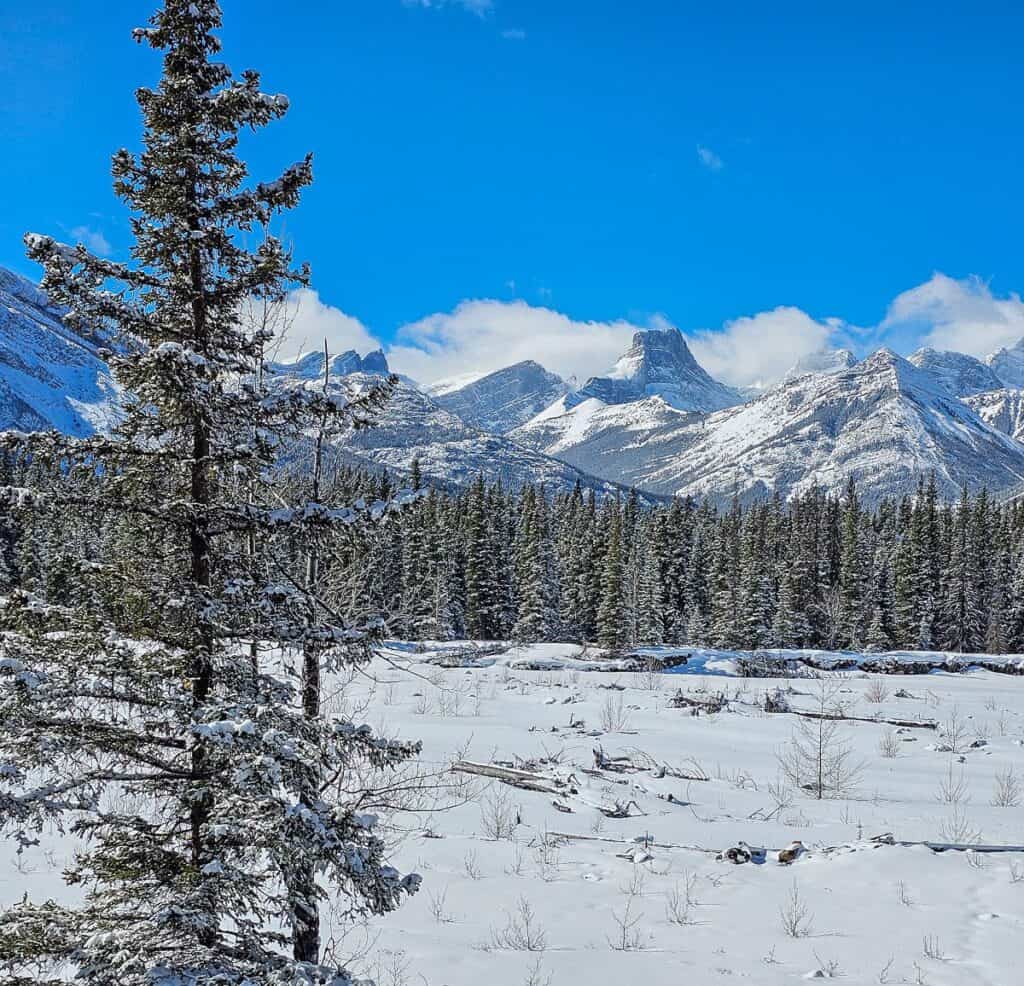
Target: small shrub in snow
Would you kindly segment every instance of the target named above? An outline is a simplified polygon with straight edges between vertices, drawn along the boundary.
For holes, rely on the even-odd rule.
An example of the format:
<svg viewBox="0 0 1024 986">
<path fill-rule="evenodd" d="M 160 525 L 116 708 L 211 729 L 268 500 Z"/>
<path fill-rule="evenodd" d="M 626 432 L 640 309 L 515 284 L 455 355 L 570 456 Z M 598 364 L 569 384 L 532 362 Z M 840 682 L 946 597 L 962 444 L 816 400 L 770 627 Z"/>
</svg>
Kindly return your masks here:
<svg viewBox="0 0 1024 986">
<path fill-rule="evenodd" d="M 601 709 L 601 727 L 604 732 L 621 732 L 627 728 L 629 720 L 629 712 L 625 708 L 622 693 L 616 692 L 606 696 Z"/>
<path fill-rule="evenodd" d="M 940 727 L 939 732 L 941 743 L 940 750 L 954 754 L 963 753 L 969 746 L 969 731 L 967 723 L 955 705 Z"/>
<path fill-rule="evenodd" d="M 448 888 L 436 894 L 432 893 L 428 893 L 430 910 L 432 915 L 437 923 L 454 923 L 454 918 L 448 913 L 446 904 Z"/>
<path fill-rule="evenodd" d="M 901 743 L 898 733 L 893 729 L 889 729 L 884 732 L 879 740 L 878 747 L 879 753 L 883 758 L 890 759 L 894 759 L 898 757 Z"/>
<path fill-rule="evenodd" d="M 979 842 L 981 838 L 981 832 L 971 824 L 967 816 L 965 808 L 961 805 L 954 805 L 950 813 L 941 823 L 939 833 L 943 841 L 954 844 L 966 844 Z"/>
<path fill-rule="evenodd" d="M 996 773 L 991 805 L 998 807 L 1018 807 L 1021 801 L 1021 781 L 1012 766 Z"/>
<path fill-rule="evenodd" d="M 524 981 L 523 986 L 551 986 L 552 982 L 552 975 L 543 973 L 542 960 L 538 958 L 531 966 Z"/>
<path fill-rule="evenodd" d="M 513 842 L 513 855 L 511 863 L 505 872 L 509 875 L 521 876 L 523 874 L 525 862 L 525 856 L 523 848 L 517 842 Z"/>
<path fill-rule="evenodd" d="M 795 938 L 807 937 L 812 931 L 812 915 L 807 905 L 802 898 L 797 884 L 794 880 L 784 904 L 780 907 L 780 915 L 783 931 L 788 937 Z"/>
<path fill-rule="evenodd" d="M 629 897 L 643 897 L 645 890 L 645 875 L 643 869 L 634 862 L 629 879 L 625 883 L 620 886 L 620 891 L 625 895 Z"/>
<path fill-rule="evenodd" d="M 692 915 L 693 908 L 698 904 L 695 894 L 697 881 L 696 874 L 686 872 L 682 881 L 678 882 L 667 894 L 666 911 L 666 916 L 669 922 L 677 925 L 684 926 L 694 923 Z"/>
<path fill-rule="evenodd" d="M 473 850 L 464 855 L 464 868 L 467 875 L 474 881 L 482 879 L 483 874 L 478 861 L 477 851 Z"/>
<path fill-rule="evenodd" d="M 823 959 L 816 950 L 813 953 L 818 963 L 818 970 L 821 974 L 821 978 L 826 978 L 830 979 L 841 978 L 843 974 L 840 966 L 838 960 L 832 959 Z"/>
<path fill-rule="evenodd" d="M 637 951 L 642 949 L 642 936 L 638 928 L 644 915 L 632 913 L 633 897 L 627 901 L 624 911 L 620 914 L 613 912 L 615 931 L 608 939 L 609 944 L 612 949 L 618 951 Z"/>
<path fill-rule="evenodd" d="M 969 803 L 970 799 L 965 773 L 962 766 L 958 773 L 954 769 L 954 761 L 950 758 L 946 774 L 940 782 L 936 798 L 941 803 L 956 805 Z"/>
<path fill-rule="evenodd" d="M 484 836 L 489 839 L 498 841 L 512 839 L 518 824 L 517 810 L 510 794 L 505 786 L 497 785 L 492 788 L 482 801 L 481 808 L 481 825 Z"/>
<path fill-rule="evenodd" d="M 491 947 L 503 950 L 542 952 L 548 948 L 546 932 L 540 924 L 528 900 L 520 896 L 515 914 L 508 914 L 505 926 L 499 932 L 492 929 L 491 940 Z"/>
<path fill-rule="evenodd" d="M 798 719 L 789 742 L 778 752 L 778 763 L 782 772 L 794 786 L 808 791 L 818 799 L 844 797 L 853 793 L 863 769 L 863 764 L 854 757 L 853 748 L 841 733 L 844 727 L 841 718 L 828 718 L 828 716 L 842 717 L 842 708 L 838 701 L 838 688 L 835 684 L 822 681 L 817 692 L 814 712 L 822 718 Z"/>
<path fill-rule="evenodd" d="M 377 959 L 374 980 L 378 986 L 408 986 L 411 963 L 405 951 L 400 950 L 393 952 L 382 952 Z"/>
<path fill-rule="evenodd" d="M 888 687 L 883 678 L 873 678 L 867 687 L 864 694 L 865 701 L 874 704 L 880 704 L 886 701 L 890 693 Z"/>
</svg>

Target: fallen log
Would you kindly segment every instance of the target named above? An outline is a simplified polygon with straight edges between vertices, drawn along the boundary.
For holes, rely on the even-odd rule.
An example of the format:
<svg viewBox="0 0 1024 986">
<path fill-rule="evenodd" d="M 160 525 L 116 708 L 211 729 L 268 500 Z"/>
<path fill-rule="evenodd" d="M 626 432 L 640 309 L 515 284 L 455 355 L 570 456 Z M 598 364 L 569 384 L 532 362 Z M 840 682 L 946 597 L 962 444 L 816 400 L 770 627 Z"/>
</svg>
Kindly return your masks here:
<svg viewBox="0 0 1024 986">
<path fill-rule="evenodd" d="M 912 720 L 882 717 L 870 717 L 852 716 L 839 713 L 826 713 L 791 709 L 789 713 L 806 718 L 838 721 L 861 722 L 875 724 L 883 724 L 903 728 L 915 728 L 933 730 L 938 730 L 938 723 L 932 720 Z"/>
<path fill-rule="evenodd" d="M 858 722 L 889 725 L 900 728 L 912 728 L 938 730 L 938 723 L 933 720 L 907 719 L 877 716 L 871 717 L 849 715 L 842 712 L 826 712 L 795 709 L 783 701 L 776 695 L 769 693 L 765 698 L 763 709 L 768 714 L 790 714 L 809 719 L 818 720 Z"/>
<path fill-rule="evenodd" d="M 961 844 L 924 841 L 913 841 L 895 840 L 893 844 L 904 847 L 924 846 L 936 853 L 951 852 L 972 852 L 982 854 L 1007 853 L 1024 853 L 1024 845 Z"/>
<path fill-rule="evenodd" d="M 458 772 L 491 778 L 521 789 L 542 793 L 560 795 L 566 793 L 576 793 L 574 788 L 556 778 L 534 774 L 528 771 L 488 764 L 483 764 L 470 761 L 456 761 L 450 768 L 451 772 Z"/>
<path fill-rule="evenodd" d="M 597 842 L 616 845 L 621 847 L 624 843 L 624 839 L 618 838 L 558 832 L 548 832 L 549 837 L 574 841 L 580 841 Z M 718 850 L 708 849 L 703 847 L 692 845 L 665 843 L 661 843 L 651 840 L 645 840 L 636 844 L 648 848 L 671 849 L 689 851 L 710 855 L 716 855 Z"/>
</svg>

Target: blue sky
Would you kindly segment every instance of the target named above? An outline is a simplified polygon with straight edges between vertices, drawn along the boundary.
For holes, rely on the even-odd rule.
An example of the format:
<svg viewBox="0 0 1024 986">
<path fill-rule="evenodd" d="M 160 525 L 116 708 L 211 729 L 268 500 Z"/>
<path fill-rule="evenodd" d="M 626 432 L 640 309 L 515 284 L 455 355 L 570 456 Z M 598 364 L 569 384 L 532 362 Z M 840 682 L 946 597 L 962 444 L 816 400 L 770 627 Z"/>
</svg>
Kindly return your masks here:
<svg viewBox="0 0 1024 986">
<path fill-rule="evenodd" d="M 1024 12 L 1012 3 L 700 4 L 668 0 L 342 0 L 305 3 L 294 16 L 279 2 L 225 0 L 224 58 L 234 69 L 258 68 L 266 89 L 291 96 L 290 116 L 244 143 L 255 175 L 265 178 L 312 149 L 317 181 L 284 230 L 313 268 L 316 294 L 301 296 L 302 326 L 356 344 L 383 341 L 406 370 L 427 377 L 507 361 L 537 336 L 536 353 L 561 372 L 591 373 L 634 325 L 674 324 L 691 336 L 708 367 L 737 383 L 773 378 L 793 354 L 814 345 L 847 343 L 862 350 L 884 341 L 905 352 L 922 340 L 982 351 L 1024 334 L 1024 315 L 1013 293 L 1024 286 L 1024 131 L 1020 122 Z M 7 192 L 0 214 L 0 264 L 34 275 L 19 240 L 26 228 L 82 239 L 117 256 L 128 245 L 125 214 L 109 189 L 109 153 L 138 139 L 139 121 L 131 91 L 158 76 L 158 58 L 129 37 L 151 12 L 151 2 L 11 1 L 0 12 L 0 180 Z M 752 345 L 763 363 L 744 364 Z"/>
</svg>

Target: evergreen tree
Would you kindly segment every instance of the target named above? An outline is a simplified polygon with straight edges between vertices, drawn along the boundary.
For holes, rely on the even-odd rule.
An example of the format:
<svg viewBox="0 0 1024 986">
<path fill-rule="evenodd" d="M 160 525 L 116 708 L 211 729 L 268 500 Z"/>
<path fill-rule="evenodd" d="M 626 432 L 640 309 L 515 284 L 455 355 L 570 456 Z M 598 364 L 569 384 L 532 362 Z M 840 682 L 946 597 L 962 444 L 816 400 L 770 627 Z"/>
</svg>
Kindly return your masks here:
<svg viewBox="0 0 1024 986">
<path fill-rule="evenodd" d="M 50 468 L 50 480 L 32 495 L 54 513 L 72 513 L 98 531 L 114 518 L 133 531 L 136 550 L 70 569 L 62 607 L 23 592 L 9 596 L 0 618 L 9 657 L 0 668 L 0 827 L 20 840 L 46 825 L 64 825 L 88 841 L 65 875 L 87 889 L 81 906 L 38 905 L 28 899 L 0 915 L 0 959 L 20 983 L 49 982 L 68 963 L 79 981 L 97 986 L 136 986 L 348 983 L 346 972 L 321 963 L 317 910 L 329 880 L 354 916 L 390 911 L 419 883 L 384 865 L 385 844 L 346 787 L 352 772 L 391 768 L 416 752 L 416 746 L 383 739 L 306 706 L 304 669 L 269 674 L 252 662 L 249 641 L 307 654 L 307 642 L 333 668 L 356 667 L 370 658 L 376 622 L 350 623 L 324 609 L 292 562 L 333 530 L 367 526 L 390 507 L 328 509 L 319 504 L 261 507 L 282 445 L 298 442 L 326 414 L 365 424 L 386 396 L 386 387 L 350 404 L 309 390 L 266 395 L 258 385 L 268 334 L 247 328 L 241 312 L 252 297 L 278 302 L 289 284 L 307 279 L 271 235 L 252 253 L 241 237 L 294 204 L 312 176 L 308 157 L 274 181 L 245 188 L 246 167 L 236 154 L 238 134 L 283 116 L 288 101 L 262 92 L 254 71 L 235 80 L 218 60 L 220 12 L 215 0 L 168 0 L 136 38 L 165 53 L 160 85 L 137 90 L 145 128 L 141 156 L 120 150 L 114 157 L 115 189 L 132 210 L 133 264 L 116 263 L 40 235 L 26 236 L 30 257 L 45 264 L 44 291 L 77 323 L 114 342 L 113 370 L 125 396 L 124 417 L 112 435 L 75 441 L 52 434 L 6 437 L 7 446 Z M 137 796 L 139 810 L 104 797 L 110 790 Z M 144 608 L 127 608 L 119 601 L 127 588 L 147 601 Z"/>
<path fill-rule="evenodd" d="M 942 613 L 943 645 L 950 650 L 969 653 L 980 648 L 984 632 L 984 623 L 979 599 L 980 589 L 978 577 L 975 532 L 970 501 L 965 487 L 956 512 L 951 534 L 950 555 L 943 584 L 943 609 Z"/>
<path fill-rule="evenodd" d="M 604 555 L 600 583 L 600 600 L 597 616 L 597 637 L 599 644 L 614 653 L 625 645 L 627 637 L 624 618 L 622 518 L 617 504 L 610 502 L 605 512 L 603 528 L 607 546 Z"/>
</svg>

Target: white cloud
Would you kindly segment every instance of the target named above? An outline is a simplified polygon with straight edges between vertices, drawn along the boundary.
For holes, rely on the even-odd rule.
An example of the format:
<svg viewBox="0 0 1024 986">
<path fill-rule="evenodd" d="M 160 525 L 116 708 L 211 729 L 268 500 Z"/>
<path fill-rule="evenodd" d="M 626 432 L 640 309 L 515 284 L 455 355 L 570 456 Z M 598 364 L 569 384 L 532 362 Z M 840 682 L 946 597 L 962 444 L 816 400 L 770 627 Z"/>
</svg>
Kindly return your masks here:
<svg viewBox="0 0 1024 986">
<path fill-rule="evenodd" d="M 715 378 L 737 387 L 767 387 L 778 381 L 800 358 L 830 347 L 838 324 L 831 320 L 820 323 L 799 308 L 782 306 L 772 310 L 726 322 L 720 330 L 701 330 L 688 339 L 695 358 Z"/>
<path fill-rule="evenodd" d="M 702 145 L 698 145 L 696 150 L 699 161 L 710 170 L 715 171 L 719 171 L 723 168 L 724 163 L 721 157 L 711 149 Z"/>
<path fill-rule="evenodd" d="M 953 350 L 983 357 L 1024 337 L 1024 304 L 1018 294 L 1012 293 L 1003 298 L 996 297 L 987 283 L 975 276 L 957 280 L 936 272 L 928 281 L 899 295 L 890 305 L 880 328 L 883 335 L 909 339 L 917 337 L 919 343 L 938 349 Z"/>
<path fill-rule="evenodd" d="M 425 383 L 470 371 L 491 371 L 523 360 L 532 359 L 563 376 L 575 375 L 581 379 L 600 373 L 612 365 L 628 346 L 637 327 L 625 321 L 603 322 L 576 321 L 552 309 L 530 305 L 523 301 L 472 300 L 463 302 L 451 313 L 437 313 L 401 328 L 387 356 L 393 368 Z"/>
<path fill-rule="evenodd" d="M 494 6 L 493 0 L 403 0 L 404 5 L 426 8 L 440 8 L 446 6 L 458 6 L 483 18 Z"/>
<path fill-rule="evenodd" d="M 112 250 L 111 245 L 102 232 L 83 225 L 74 227 L 70 231 L 70 235 L 77 243 L 81 243 L 93 254 L 102 257 L 109 256 Z"/>
<path fill-rule="evenodd" d="M 801 357 L 846 345 L 862 356 L 883 344 L 905 354 L 924 344 L 983 356 L 1024 337 L 1024 302 L 1017 294 L 997 298 L 986 283 L 975 277 L 958 280 L 936 273 L 930 280 L 899 295 L 889 306 L 885 318 L 876 325 L 860 327 L 837 318 L 816 319 L 798 307 L 784 306 L 727 321 L 721 327 L 685 333 L 696 360 L 713 376 L 736 387 L 769 387 L 778 381 Z M 578 321 L 549 307 L 525 302 L 484 299 L 463 301 L 453 311 L 435 313 L 399 328 L 386 352 L 392 368 L 425 383 L 469 372 L 489 372 L 529 358 L 565 377 L 574 376 L 580 381 L 606 371 L 630 345 L 632 335 L 641 328 L 667 328 L 670 323 L 659 315 L 643 326 L 626 321 Z M 332 354 L 354 349 L 362 354 L 381 347 L 381 343 L 359 320 L 323 302 L 316 290 L 302 289 L 290 294 L 287 312 L 290 324 L 280 357 L 286 359 L 322 347 L 325 336 Z"/>
<path fill-rule="evenodd" d="M 326 338 L 330 354 L 335 354 L 354 349 L 362 355 L 379 348 L 380 344 L 359 320 L 334 307 L 322 302 L 317 291 L 309 288 L 301 288 L 289 294 L 284 313 L 284 330 L 278 358 L 282 360 L 290 360 L 303 353 L 322 349 Z"/>
</svg>

